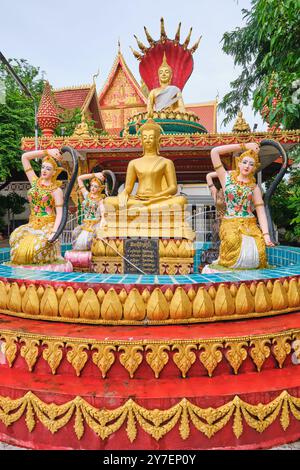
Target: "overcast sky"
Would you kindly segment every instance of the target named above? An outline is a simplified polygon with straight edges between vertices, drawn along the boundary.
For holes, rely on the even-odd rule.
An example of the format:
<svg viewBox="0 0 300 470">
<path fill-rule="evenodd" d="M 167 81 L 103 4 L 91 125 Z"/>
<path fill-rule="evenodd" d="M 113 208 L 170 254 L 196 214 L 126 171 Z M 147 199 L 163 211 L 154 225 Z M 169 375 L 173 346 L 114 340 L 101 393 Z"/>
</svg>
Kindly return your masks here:
<svg viewBox="0 0 300 470">
<path fill-rule="evenodd" d="M 219 94 L 219 101 L 230 88 L 228 83 L 238 76 L 238 69 L 234 67 L 232 58 L 222 52 L 221 38 L 224 32 L 232 30 L 243 23 L 241 9 L 250 7 L 250 0 L 101 0 L 0 0 L 0 49 L 7 58 L 25 58 L 33 65 L 38 66 L 45 72 L 45 76 L 54 88 L 91 83 L 93 74 L 100 70 L 100 74 L 97 80 L 97 87 L 100 91 L 110 71 L 117 52 L 117 43 L 120 38 L 122 52 L 129 67 L 139 82 L 138 62 L 133 56 L 129 48 L 130 44 L 137 49 L 133 33 L 146 44 L 143 27 L 145 25 L 154 39 L 159 39 L 161 15 L 165 20 L 165 26 L 168 37 L 174 38 L 178 23 L 182 21 L 181 42 L 185 39 L 190 27 L 193 26 L 191 45 L 202 35 L 200 47 L 194 55 L 194 70 L 182 93 L 186 104 L 213 100 Z M 261 119 L 249 108 L 242 110 L 251 127 L 257 121 L 259 131 L 264 128 Z M 220 132 L 231 131 L 233 122 L 225 127 L 221 125 L 222 115 L 218 114 L 218 128 Z"/>
</svg>

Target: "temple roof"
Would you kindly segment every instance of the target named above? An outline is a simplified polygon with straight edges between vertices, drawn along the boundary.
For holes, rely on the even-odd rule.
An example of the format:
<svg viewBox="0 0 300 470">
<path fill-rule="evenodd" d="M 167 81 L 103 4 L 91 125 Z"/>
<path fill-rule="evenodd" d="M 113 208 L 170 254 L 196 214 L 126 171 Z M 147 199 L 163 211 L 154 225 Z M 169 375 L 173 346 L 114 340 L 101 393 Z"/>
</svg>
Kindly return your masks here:
<svg viewBox="0 0 300 470">
<path fill-rule="evenodd" d="M 196 114 L 199 118 L 199 122 L 207 129 L 208 133 L 217 133 L 217 100 L 203 103 L 190 104 L 184 103 L 187 110 Z"/>
<path fill-rule="evenodd" d="M 95 126 L 100 129 L 104 129 L 104 125 L 100 111 L 95 84 L 91 84 L 89 85 L 84 85 L 72 87 L 67 87 L 54 90 L 54 94 L 57 105 L 64 110 L 69 109 L 67 110 L 78 108 L 83 112 L 89 111 L 92 118 L 95 122 Z"/>
<path fill-rule="evenodd" d="M 111 70 L 104 86 L 99 95 L 99 100 L 100 106 L 104 105 L 105 97 L 108 92 L 111 88 L 117 76 L 120 68 L 124 73 L 126 78 L 129 85 L 131 85 L 136 93 L 140 99 L 140 103 L 146 104 L 147 100 L 145 96 L 142 91 L 140 86 L 127 65 L 123 56 L 120 50 L 119 50 L 114 62 Z"/>
</svg>

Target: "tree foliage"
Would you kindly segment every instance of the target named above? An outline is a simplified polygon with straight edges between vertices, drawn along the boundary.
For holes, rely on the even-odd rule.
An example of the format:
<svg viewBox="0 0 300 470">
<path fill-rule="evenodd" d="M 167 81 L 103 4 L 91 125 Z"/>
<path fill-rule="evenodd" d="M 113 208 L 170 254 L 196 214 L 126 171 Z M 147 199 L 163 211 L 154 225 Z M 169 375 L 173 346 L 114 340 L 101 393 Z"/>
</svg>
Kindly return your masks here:
<svg viewBox="0 0 300 470">
<path fill-rule="evenodd" d="M 34 106 L 32 100 L 26 97 L 4 66 L 0 64 L 0 79 L 3 85 L 4 95 L 1 101 L 0 106 L 0 181 L 6 181 L 14 172 L 22 169 L 21 162 L 21 138 L 25 136 L 32 136 L 34 133 Z M 40 72 L 39 68 L 32 66 L 25 60 L 10 59 L 9 61 L 18 75 L 33 95 L 38 103 L 43 89 L 43 80 L 40 76 Z"/>
<path fill-rule="evenodd" d="M 270 110 L 269 120 L 271 126 L 279 122 L 287 129 L 299 128 L 300 122 L 299 90 L 300 66 L 300 24 L 299 20 L 300 0 L 251 0 L 251 10 L 242 9 L 245 25 L 223 35 L 223 49 L 225 53 L 234 57 L 234 63 L 241 67 L 241 73 L 234 81 L 230 83 L 231 91 L 225 95 L 219 107 L 226 113 L 225 124 L 235 117 L 239 109 L 253 100 L 253 106 L 256 111 L 261 111 L 264 105 L 268 106 Z"/>
</svg>

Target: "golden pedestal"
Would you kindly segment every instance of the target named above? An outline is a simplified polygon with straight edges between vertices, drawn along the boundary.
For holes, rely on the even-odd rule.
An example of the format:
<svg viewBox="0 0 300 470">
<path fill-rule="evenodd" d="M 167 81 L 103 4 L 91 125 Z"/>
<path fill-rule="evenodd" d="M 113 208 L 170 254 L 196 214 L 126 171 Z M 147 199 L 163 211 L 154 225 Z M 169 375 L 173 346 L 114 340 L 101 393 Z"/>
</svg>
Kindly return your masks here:
<svg viewBox="0 0 300 470">
<path fill-rule="evenodd" d="M 182 239 L 175 239 L 173 238 L 167 239 L 159 238 L 159 274 L 166 274 L 170 275 L 181 274 L 189 274 L 193 272 L 193 257 L 195 252 L 192 240 Z M 92 256 L 93 270 L 99 273 L 120 274 L 124 274 L 124 261 L 121 255 L 124 255 L 124 251 L 125 239 L 115 238 L 117 239 L 107 238 L 100 239 L 95 238 L 93 242 L 92 247 Z"/>
</svg>

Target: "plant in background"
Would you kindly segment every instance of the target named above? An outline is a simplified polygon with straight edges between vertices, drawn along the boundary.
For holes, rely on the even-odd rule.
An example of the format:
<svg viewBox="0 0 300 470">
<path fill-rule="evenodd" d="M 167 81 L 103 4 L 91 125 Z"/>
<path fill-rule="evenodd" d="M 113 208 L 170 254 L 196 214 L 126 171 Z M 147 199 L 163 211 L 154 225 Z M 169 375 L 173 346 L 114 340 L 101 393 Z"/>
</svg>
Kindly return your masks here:
<svg viewBox="0 0 300 470">
<path fill-rule="evenodd" d="M 267 121 L 270 127 L 277 126 L 279 122 L 285 129 L 299 129 L 300 125 L 299 87 L 297 84 L 300 77 L 300 37 L 299 16 L 300 4 L 299 0 L 251 0 L 251 10 L 242 9 L 242 13 L 246 23 L 244 27 L 238 27 L 233 31 L 223 34 L 223 51 L 227 54 L 233 56 L 235 65 L 241 66 L 241 74 L 231 83 L 231 91 L 225 95 L 219 106 L 226 113 L 225 124 L 236 116 L 238 111 L 253 100 L 254 111 L 261 112 L 265 106 L 267 113 Z"/>
</svg>

